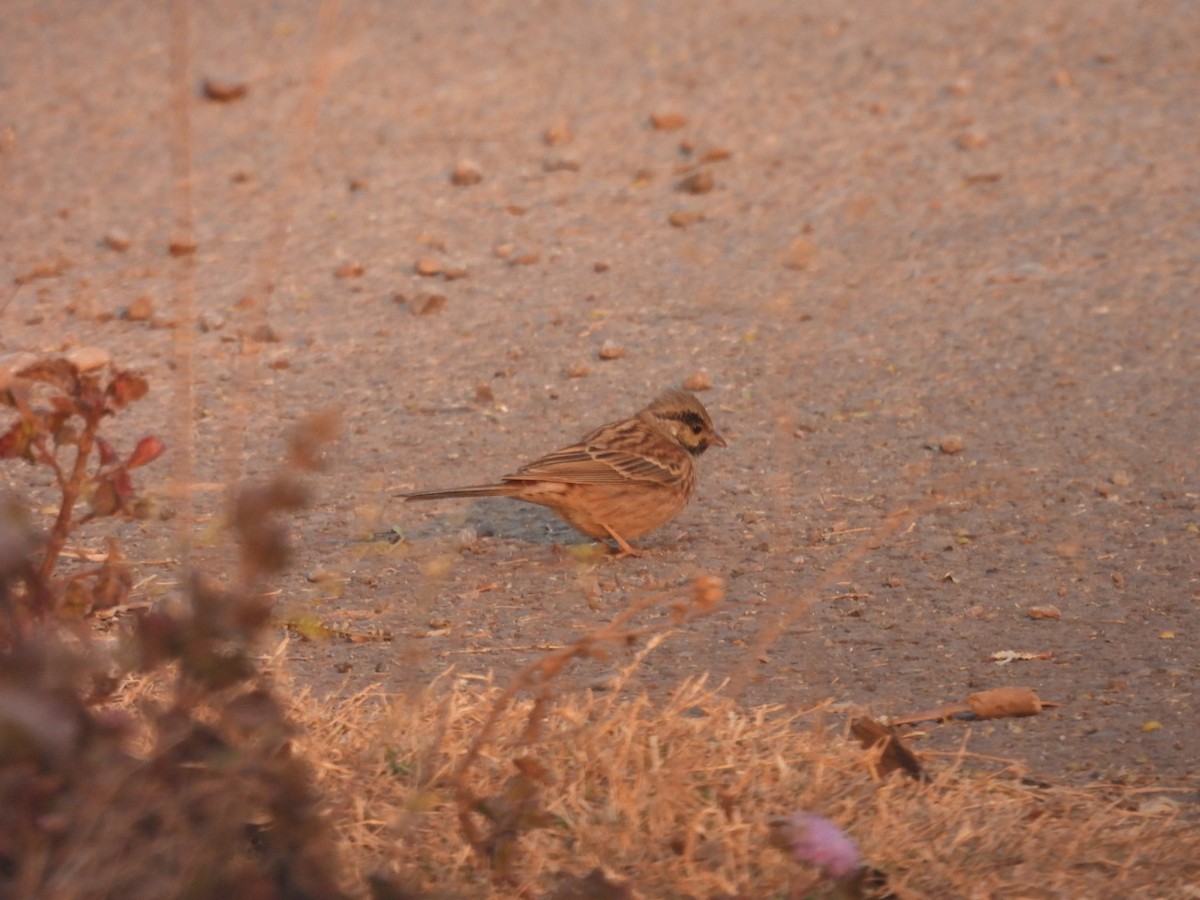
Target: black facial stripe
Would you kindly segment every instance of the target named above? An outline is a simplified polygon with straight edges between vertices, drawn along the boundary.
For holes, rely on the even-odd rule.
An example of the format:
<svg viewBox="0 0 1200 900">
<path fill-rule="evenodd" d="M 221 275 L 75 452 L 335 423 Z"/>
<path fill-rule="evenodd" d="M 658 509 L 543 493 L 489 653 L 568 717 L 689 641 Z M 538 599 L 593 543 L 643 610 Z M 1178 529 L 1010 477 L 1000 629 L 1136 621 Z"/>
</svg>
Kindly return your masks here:
<svg viewBox="0 0 1200 900">
<path fill-rule="evenodd" d="M 690 427 L 694 430 L 703 430 L 708 427 L 704 420 L 700 415 L 693 411 L 690 410 L 677 413 L 669 413 L 662 416 L 664 418 L 682 422 Z"/>
</svg>

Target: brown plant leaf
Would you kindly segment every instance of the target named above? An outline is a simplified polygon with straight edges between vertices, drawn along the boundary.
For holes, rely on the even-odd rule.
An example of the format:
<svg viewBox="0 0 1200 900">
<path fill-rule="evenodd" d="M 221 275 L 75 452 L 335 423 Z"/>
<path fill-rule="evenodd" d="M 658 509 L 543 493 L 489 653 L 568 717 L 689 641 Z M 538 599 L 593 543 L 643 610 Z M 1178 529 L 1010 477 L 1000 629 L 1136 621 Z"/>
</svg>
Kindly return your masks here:
<svg viewBox="0 0 1200 900">
<path fill-rule="evenodd" d="M 167 449 L 165 443 L 156 436 L 152 435 L 141 439 L 125 463 L 125 469 L 137 468 L 148 464 L 158 458 Z"/>
<path fill-rule="evenodd" d="M 142 375 L 126 370 L 117 372 L 110 382 L 105 392 L 107 399 L 107 409 L 112 410 L 120 409 L 141 398 L 149 391 L 148 381 Z"/>
<path fill-rule="evenodd" d="M 116 464 L 119 458 L 117 452 L 107 440 L 98 436 L 94 440 L 99 453 L 102 466 L 111 466 Z"/>
<path fill-rule="evenodd" d="M 79 373 L 76 366 L 63 358 L 52 358 L 38 361 L 21 369 L 15 374 L 19 377 L 31 381 L 43 382 L 57 388 L 67 395 L 73 395 L 77 391 L 79 384 Z"/>
<path fill-rule="evenodd" d="M 860 717 L 852 720 L 850 726 L 852 735 L 857 738 L 865 749 L 880 748 L 878 763 L 880 774 L 885 775 L 897 770 L 903 770 L 911 777 L 918 780 L 923 778 L 922 766 L 915 754 L 905 745 L 898 734 L 868 717 Z"/>
<path fill-rule="evenodd" d="M 25 458 L 32 461 L 31 444 L 33 430 L 27 421 L 17 420 L 0 438 L 0 459 Z"/>
</svg>

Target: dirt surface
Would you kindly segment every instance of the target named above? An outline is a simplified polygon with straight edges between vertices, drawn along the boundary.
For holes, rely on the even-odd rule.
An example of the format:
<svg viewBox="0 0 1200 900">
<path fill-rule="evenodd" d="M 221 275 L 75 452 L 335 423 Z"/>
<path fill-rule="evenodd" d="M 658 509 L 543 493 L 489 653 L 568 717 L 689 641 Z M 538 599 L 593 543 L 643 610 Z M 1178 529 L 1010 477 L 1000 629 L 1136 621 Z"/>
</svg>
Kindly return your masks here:
<svg viewBox="0 0 1200 900">
<path fill-rule="evenodd" d="M 505 676 L 653 591 L 666 592 L 647 618 L 659 621 L 697 573 L 725 578 L 727 602 L 649 654 L 635 683 L 656 692 L 705 672 L 747 701 L 895 716 L 962 700 L 972 691 L 1016 683 L 1062 705 L 1035 718 L 928 726 L 917 750 L 968 749 L 1023 762 L 1036 776 L 1082 782 L 1115 779 L 1198 788 L 1196 686 L 1200 671 L 1200 305 L 1199 20 L 1190 2 L 734 3 L 194 4 L 186 23 L 146 4 L 8 0 L 0 55 L 0 354 L 95 345 L 149 375 L 154 391 L 120 428 L 164 433 L 176 453 L 143 474 L 171 519 L 118 526 L 146 597 L 179 579 L 178 523 L 192 517 L 199 564 L 220 566 L 215 527 L 227 485 L 272 470 L 286 429 L 308 410 L 337 407 L 344 436 L 293 528 L 299 558 L 279 587 L 279 613 L 381 640 L 292 642 L 294 677 L 346 695 L 374 682 L 409 689 L 445 670 Z M 494 477 L 638 406 L 701 369 L 714 385 L 700 395 L 730 444 L 705 456 L 698 499 L 678 520 L 643 539 L 644 559 L 595 560 L 573 548 L 583 540 L 545 510 L 497 501 L 404 506 L 391 494 Z M 225 101 L 203 96 L 205 76 L 246 91 Z M 589 685 L 626 660 L 618 656 L 572 674 Z M 194 509 L 169 498 L 173 476 L 193 483 Z M 3 481 L 24 492 L 31 469 L 2 466 Z M 712 189 L 692 194 L 680 181 L 708 171 Z M 482 180 L 453 184 L 455 166 L 470 162 Z M 1038 657 L 998 664 L 989 655 L 1010 650 Z M 170 242 L 195 242 L 195 254 L 172 255 Z M 1031 618 L 1031 607 L 1056 607 L 1059 618 Z M 369 540 L 394 527 L 404 541 Z"/>
</svg>

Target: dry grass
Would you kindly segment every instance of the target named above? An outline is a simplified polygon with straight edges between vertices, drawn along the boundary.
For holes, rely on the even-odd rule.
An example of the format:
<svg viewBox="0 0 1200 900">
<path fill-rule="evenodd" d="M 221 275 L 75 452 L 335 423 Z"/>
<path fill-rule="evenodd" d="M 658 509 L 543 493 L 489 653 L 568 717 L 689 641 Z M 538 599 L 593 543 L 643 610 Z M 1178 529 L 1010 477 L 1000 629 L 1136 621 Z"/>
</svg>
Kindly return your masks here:
<svg viewBox="0 0 1200 900">
<path fill-rule="evenodd" d="M 455 774 L 501 693 L 495 685 L 449 675 L 417 699 L 370 690 L 348 700 L 299 697 L 295 709 L 307 735 L 305 751 L 316 765 L 353 884 L 379 869 L 394 873 L 408 889 L 466 897 L 546 896 L 564 872 L 580 876 L 599 866 L 615 881 L 626 881 L 638 897 L 798 897 L 819 886 L 817 875 L 769 846 L 769 818 L 803 809 L 828 814 L 856 839 L 869 863 L 885 875 L 887 891 L 898 897 L 1185 897 L 1200 881 L 1200 829 L 1171 802 L 1134 791 L 1116 793 L 1024 785 L 1008 771 L 983 772 L 966 752 L 935 763 L 936 776 L 924 785 L 897 775 L 881 779 L 873 775 L 873 755 L 843 739 L 841 726 L 820 709 L 789 717 L 772 708 L 744 709 L 699 681 L 683 683 L 662 707 L 622 691 L 562 695 L 544 715 L 540 738 L 530 744 L 526 732 L 533 701 L 513 703 L 496 720 L 493 742 L 465 776 L 478 796 L 505 797 L 518 766 L 537 775 L 541 827 L 524 832 L 505 867 L 508 878 L 494 881 L 458 826 Z"/>
</svg>

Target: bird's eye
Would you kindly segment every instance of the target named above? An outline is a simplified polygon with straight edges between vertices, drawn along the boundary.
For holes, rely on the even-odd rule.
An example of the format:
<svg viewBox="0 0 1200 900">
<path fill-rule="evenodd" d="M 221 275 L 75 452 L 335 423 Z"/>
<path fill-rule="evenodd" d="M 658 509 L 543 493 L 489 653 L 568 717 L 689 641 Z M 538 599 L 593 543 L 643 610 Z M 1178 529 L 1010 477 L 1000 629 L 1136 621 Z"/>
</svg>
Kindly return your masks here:
<svg viewBox="0 0 1200 900">
<path fill-rule="evenodd" d="M 690 427 L 693 434 L 697 435 L 701 434 L 703 430 L 703 426 L 696 423 L 692 423 Z"/>
</svg>

